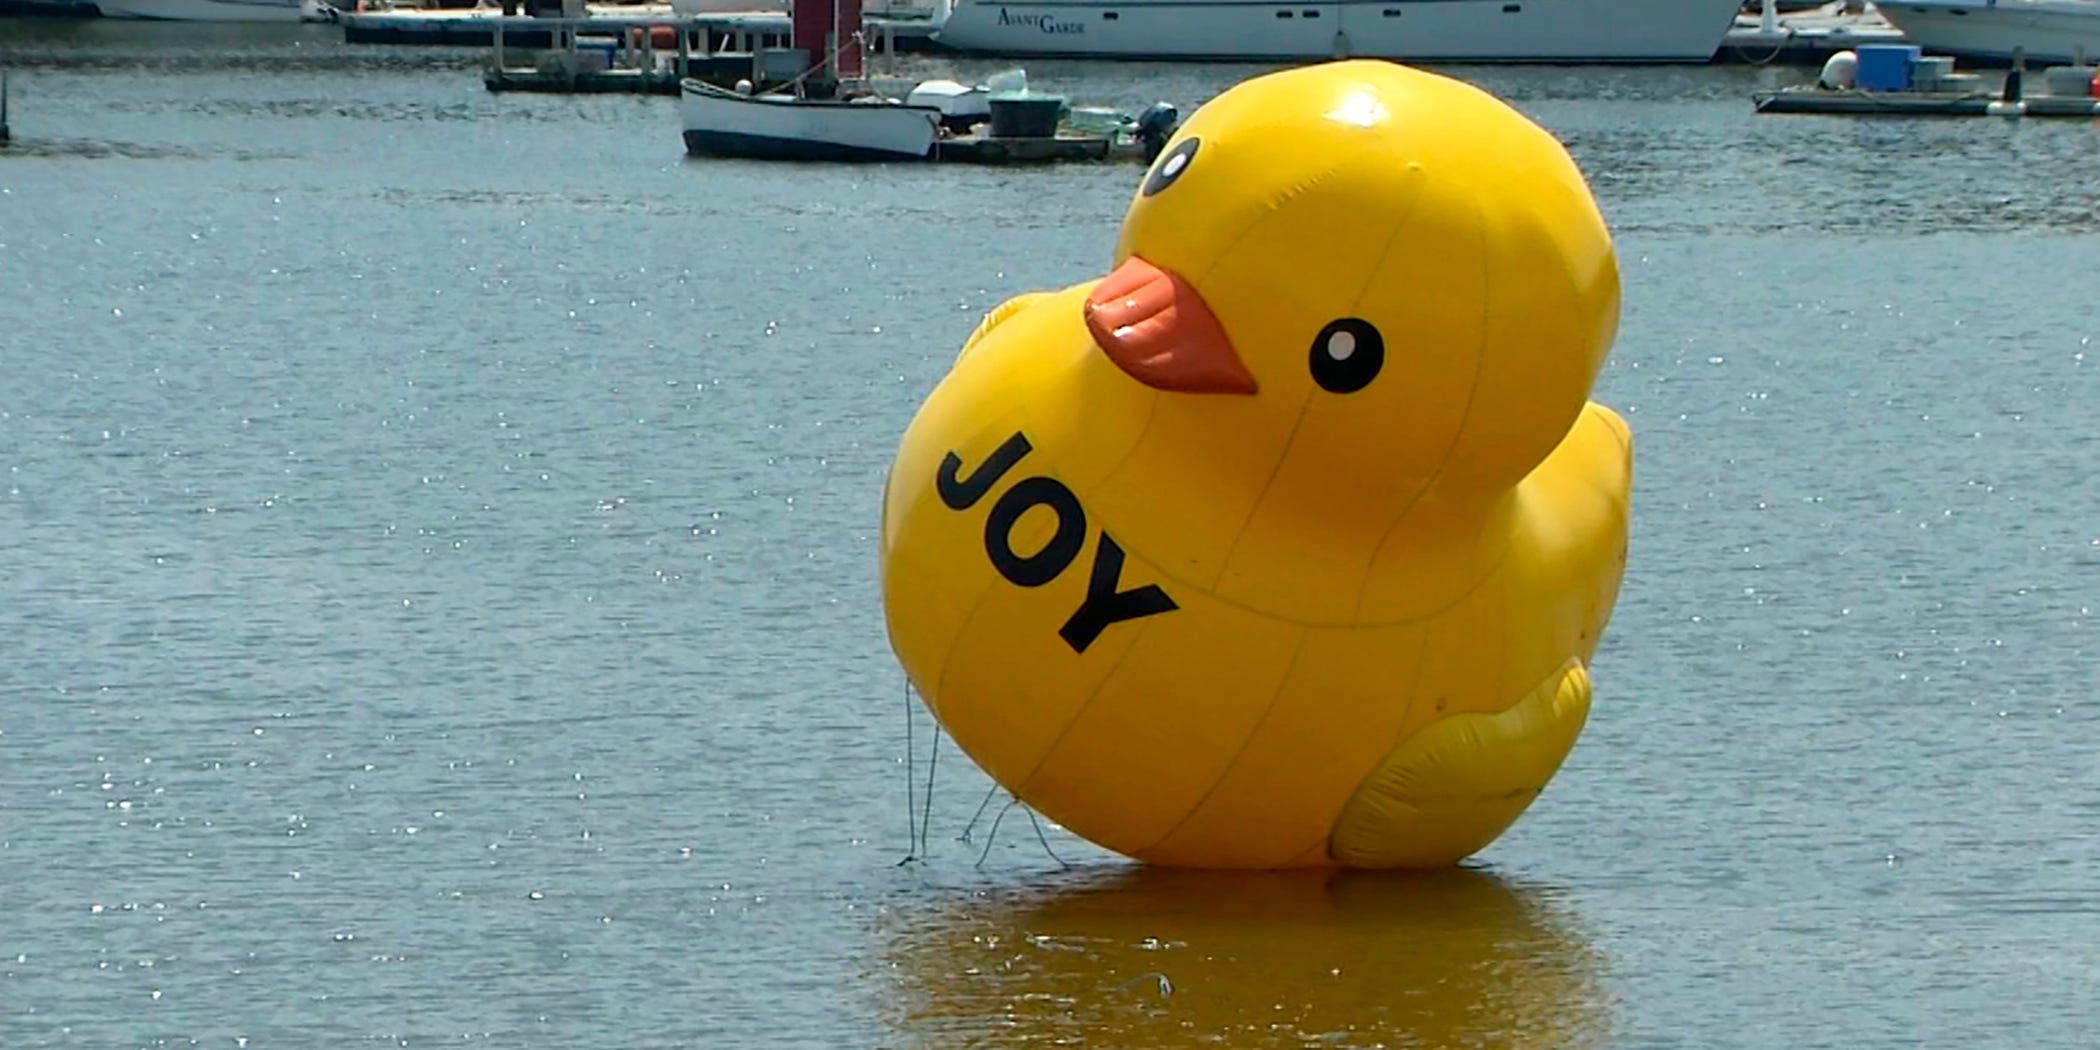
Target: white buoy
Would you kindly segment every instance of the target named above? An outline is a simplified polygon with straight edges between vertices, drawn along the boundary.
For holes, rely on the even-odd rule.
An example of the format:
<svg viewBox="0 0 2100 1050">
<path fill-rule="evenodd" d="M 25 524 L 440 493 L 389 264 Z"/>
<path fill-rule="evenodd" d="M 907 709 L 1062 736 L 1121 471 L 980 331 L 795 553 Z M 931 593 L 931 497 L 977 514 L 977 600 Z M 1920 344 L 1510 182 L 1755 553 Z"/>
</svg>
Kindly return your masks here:
<svg viewBox="0 0 2100 1050">
<path fill-rule="evenodd" d="M 1820 87 L 1832 90 L 1847 90 L 1855 87 L 1858 62 L 1857 54 L 1851 50 L 1841 50 L 1831 55 L 1823 65 L 1818 81 Z"/>
<path fill-rule="evenodd" d="M 2024 101 L 2016 101 L 1994 100 L 1987 105 L 1986 110 L 1987 114 L 2000 117 L 2015 118 L 2024 116 L 2026 109 Z"/>
<path fill-rule="evenodd" d="M 748 79 L 739 79 L 734 86 L 736 94 L 744 96 L 749 96 L 753 94 L 754 88 L 752 82 Z"/>
</svg>

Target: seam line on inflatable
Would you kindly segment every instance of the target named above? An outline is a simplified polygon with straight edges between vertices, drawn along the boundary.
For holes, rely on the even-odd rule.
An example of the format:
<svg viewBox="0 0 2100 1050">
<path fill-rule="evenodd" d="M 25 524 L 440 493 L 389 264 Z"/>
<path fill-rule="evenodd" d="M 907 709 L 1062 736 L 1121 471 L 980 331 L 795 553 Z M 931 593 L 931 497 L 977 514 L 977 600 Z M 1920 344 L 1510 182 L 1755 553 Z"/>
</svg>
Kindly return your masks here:
<svg viewBox="0 0 2100 1050">
<path fill-rule="evenodd" d="M 960 620 L 961 625 L 950 639 L 941 656 L 941 672 L 934 691 L 920 690 L 921 696 L 939 724 L 940 713 L 934 697 L 947 694 L 947 681 L 956 664 L 955 654 L 983 602 L 1003 580 L 994 573 L 971 600 L 968 611 Z"/>
<path fill-rule="evenodd" d="M 1157 418 L 1157 410 L 1160 399 L 1168 395 L 1159 391 L 1152 391 L 1150 397 L 1146 402 L 1144 423 L 1135 436 L 1110 467 L 1101 474 L 1099 485 L 1104 488 L 1113 483 L 1117 476 L 1139 448 L 1143 446 Z M 1053 477 L 1059 464 L 1053 459 L 1051 465 Z M 1031 417 L 1023 413 L 1024 424 L 1031 421 Z M 1125 547 L 1128 553 L 1139 553 L 1132 548 Z M 1104 532 L 1107 526 L 1104 520 L 1103 526 Z"/>
<path fill-rule="evenodd" d="M 1400 711 L 1397 726 L 1381 755 L 1388 757 L 1412 736 L 1440 719 L 1435 719 L 1409 733 L 1408 726 L 1413 707 L 1420 701 L 1420 690 L 1431 632 L 1425 628 L 1421 633 L 1416 647 L 1413 672 L 1405 692 L 1406 702 Z M 1336 816 L 1337 821 L 1354 801 L 1357 793 L 1362 790 L 1364 781 L 1375 775 L 1383 764 L 1383 757 L 1359 781 Z M 1332 828 L 1330 828 L 1330 844 L 1332 837 Z"/>
<path fill-rule="evenodd" d="M 1446 473 L 1451 455 L 1466 432 L 1485 372 L 1485 367 L 1476 367 L 1459 422 L 1436 467 L 1410 502 L 1393 521 L 1373 549 L 1373 568 L 1392 537 Z M 1479 360 L 1480 349 L 1487 341 L 1488 304 L 1492 295 L 1492 272 L 1484 253 L 1481 261 L 1483 294 L 1480 313 L 1479 342 L 1473 349 L 1474 359 Z M 1451 607 L 1478 589 L 1484 576 L 1478 577 L 1473 584 L 1433 612 L 1426 612 L 1416 619 L 1424 619 Z M 1366 593 L 1374 573 L 1366 572 L 1358 584 L 1354 612 L 1360 617 L 1363 611 Z M 1507 554 L 1507 545 L 1496 559 L 1496 566 Z"/>
<path fill-rule="evenodd" d="M 1226 781 L 1250 748 L 1270 719 L 1291 681 L 1310 636 L 1310 630 L 1300 628 L 1293 650 L 1284 672 L 1262 712 L 1235 749 L 1223 768 L 1195 802 L 1160 835 L 1140 849 L 1132 851 L 1134 855 L 1141 855 L 1170 839 L 1196 815 Z"/>
<path fill-rule="evenodd" d="M 1055 753 L 1072 730 L 1097 701 L 1102 691 L 1116 678 L 1121 666 L 1143 641 L 1143 635 L 1149 631 L 1150 625 L 1142 622 L 1136 625 L 1138 633 L 1117 657 L 1114 663 L 1048 744 L 1031 768 L 1018 779 L 1017 784 L 1009 792 L 1018 798 Z"/>
<path fill-rule="evenodd" d="M 1207 590 L 1215 591 L 1222 586 L 1223 579 L 1256 515 L 1264 504 L 1284 464 L 1289 458 L 1291 449 L 1312 406 L 1312 395 L 1308 394 L 1301 403 L 1299 412 L 1295 418 L 1288 434 L 1281 444 L 1281 451 L 1272 462 L 1268 477 L 1250 507 L 1248 514 L 1237 526 Z"/>
<path fill-rule="evenodd" d="M 1362 282 L 1351 299 L 1352 308 L 1361 316 L 1360 310 L 1366 296 L 1399 242 L 1403 233 L 1407 231 L 1420 205 L 1425 181 L 1431 177 L 1419 162 L 1409 161 L 1406 165 L 1408 172 L 1408 185 L 1410 193 L 1407 212 L 1397 219 L 1377 260 L 1366 272 Z"/>
</svg>

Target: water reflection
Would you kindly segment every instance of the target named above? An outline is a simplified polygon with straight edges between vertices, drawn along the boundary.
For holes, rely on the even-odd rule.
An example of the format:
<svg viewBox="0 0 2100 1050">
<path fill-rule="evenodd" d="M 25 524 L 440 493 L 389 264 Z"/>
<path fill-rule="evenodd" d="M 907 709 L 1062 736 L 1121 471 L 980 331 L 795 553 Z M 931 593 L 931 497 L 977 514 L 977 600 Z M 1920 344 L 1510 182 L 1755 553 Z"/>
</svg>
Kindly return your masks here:
<svg viewBox="0 0 2100 1050">
<path fill-rule="evenodd" d="M 272 153 L 248 150 L 208 150 L 175 145 L 101 139 L 16 137 L 0 157 L 16 158 L 37 157 L 70 159 L 183 160 L 199 160 L 217 157 L 244 161 L 287 158 L 297 155 L 286 152 Z"/>
<path fill-rule="evenodd" d="M 1311 872 L 1272 874 L 1204 873 L 1120 868 L 1087 872 L 1049 887 L 954 891 L 944 901 L 900 903 L 882 930 L 901 995 L 889 1007 L 891 1023 L 906 1039 L 937 1046 L 1071 1044 L 1124 1047 L 1226 1045 L 1583 1047 L 1603 1044 L 1610 1025 L 1601 990 L 1601 961 L 1546 892 L 1470 869 L 1407 877 Z"/>
</svg>

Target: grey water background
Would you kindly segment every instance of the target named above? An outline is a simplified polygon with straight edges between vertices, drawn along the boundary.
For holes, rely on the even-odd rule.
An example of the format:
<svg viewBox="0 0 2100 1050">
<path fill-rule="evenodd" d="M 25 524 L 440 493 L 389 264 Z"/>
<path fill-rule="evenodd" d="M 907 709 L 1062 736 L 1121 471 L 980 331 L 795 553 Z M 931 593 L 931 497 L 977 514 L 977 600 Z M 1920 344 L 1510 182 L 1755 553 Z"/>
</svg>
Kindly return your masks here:
<svg viewBox="0 0 2100 1050">
<path fill-rule="evenodd" d="M 1639 439 L 1634 548 L 1586 735 L 1543 799 L 1465 872 L 1438 878 L 1212 878 L 1138 873 L 995 802 L 970 830 L 986 784 L 951 748 L 939 758 L 923 861 L 908 865 L 904 683 L 885 645 L 874 557 L 880 481 L 896 437 L 979 314 L 1014 292 L 1082 280 L 1105 265 L 1136 168 L 800 167 L 683 159 L 671 100 L 487 95 L 470 52 L 344 47 L 334 30 L 0 22 L 17 142 L 0 154 L 0 1047 L 319 1046 L 2090 1046 L 2100 1010 L 2100 715 L 2094 700 L 2100 528 L 2095 127 L 2086 123 L 1756 118 L 1746 93 L 1809 75 L 1777 69 L 1463 68 L 1567 140 L 1614 226 L 1626 285 L 1621 337 L 1594 395 L 1626 411 Z M 1031 63 L 1033 82 L 1088 104 L 1199 103 L 1259 66 Z M 916 59 L 914 71 L 979 75 L 1003 64 Z M 929 725 L 920 713 L 912 753 L 924 787 Z"/>
</svg>

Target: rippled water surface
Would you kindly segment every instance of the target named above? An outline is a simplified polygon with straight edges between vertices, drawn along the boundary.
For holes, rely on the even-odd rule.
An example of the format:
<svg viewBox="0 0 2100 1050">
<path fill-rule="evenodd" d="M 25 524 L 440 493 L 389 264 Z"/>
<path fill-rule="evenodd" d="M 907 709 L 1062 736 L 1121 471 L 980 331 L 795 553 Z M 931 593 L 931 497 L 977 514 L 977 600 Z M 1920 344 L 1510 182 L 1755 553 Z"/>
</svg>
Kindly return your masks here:
<svg viewBox="0 0 2100 1050">
<path fill-rule="evenodd" d="M 1206 877 L 1131 870 L 995 802 L 961 841 L 986 785 L 951 749 L 937 763 L 925 863 L 906 865 L 906 702 L 884 636 L 874 572 L 878 485 L 900 429 L 981 313 L 1015 291 L 1082 280 L 1105 265 L 1135 169 L 822 168 L 684 160 L 668 99 L 488 96 L 471 52 L 344 47 L 332 30 L 0 22 L 16 143 L 0 153 L 0 1046 L 1264 1046 L 2090 1046 L 2100 998 L 2100 712 L 2094 701 L 2100 570 L 2100 390 L 2089 289 L 2100 265 L 2099 129 L 2083 123 L 1753 117 L 1747 93 L 1806 74 L 1744 69 L 1462 69 L 1564 137 L 1615 225 L 1626 282 L 1624 325 L 1596 396 L 1625 410 L 1640 439 L 1634 552 L 1585 738 L 1539 805 L 1470 869 L 1435 878 Z M 1031 79 L 1085 103 L 1194 105 L 1258 68 L 1035 63 Z M 913 70 L 981 75 L 996 64 L 917 60 Z M 923 787 L 929 742 L 922 714 L 911 747 Z"/>
</svg>

